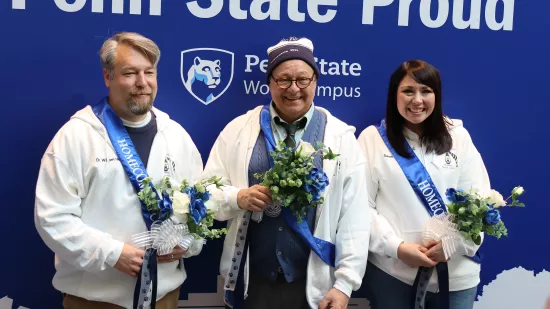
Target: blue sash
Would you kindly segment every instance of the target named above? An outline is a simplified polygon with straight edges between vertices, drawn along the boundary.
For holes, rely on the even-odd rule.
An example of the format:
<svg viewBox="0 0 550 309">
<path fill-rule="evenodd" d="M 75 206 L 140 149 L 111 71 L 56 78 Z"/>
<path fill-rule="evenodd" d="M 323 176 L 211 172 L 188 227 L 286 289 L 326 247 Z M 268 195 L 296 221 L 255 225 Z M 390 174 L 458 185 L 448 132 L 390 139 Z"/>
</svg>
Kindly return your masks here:
<svg viewBox="0 0 550 309">
<path fill-rule="evenodd" d="M 144 187 L 141 181 L 148 177 L 147 171 L 136 150 L 125 128 L 123 123 L 108 103 L 107 98 L 105 98 L 92 108 L 93 112 L 105 127 L 118 158 L 122 165 L 137 195 Z M 137 308 L 142 304 L 148 301 L 149 284 L 152 284 L 152 291 L 151 308 L 154 309 L 156 304 L 157 274 L 157 249 L 149 248 L 145 253 L 143 266 L 141 267 L 134 293 L 134 301 L 133 308 Z M 170 205 L 165 205 L 168 199 L 164 198 L 159 205 L 161 209 L 161 218 L 156 218 L 155 214 L 151 214 L 144 203 L 140 200 L 143 218 L 145 222 L 149 231 L 154 220 L 163 220 L 169 213 Z M 151 189 L 158 195 L 154 187 L 151 184 Z"/>
<path fill-rule="evenodd" d="M 399 155 L 391 145 L 388 139 L 385 124 L 385 120 L 383 120 L 380 126 L 376 127 L 382 139 L 402 170 L 414 191 L 417 196 L 431 216 L 447 213 L 447 210 L 444 201 L 440 195 L 428 172 L 422 163 L 415 154 L 409 144 L 405 140 L 405 147 L 407 152 L 411 154 L 411 158 L 407 159 Z M 414 294 L 412 295 L 413 309 L 425 308 L 425 300 L 428 283 L 435 268 L 419 267 L 413 286 Z M 446 262 L 439 263 L 435 266 L 438 276 L 440 294 L 439 295 L 441 308 L 446 309 L 450 307 L 449 296 L 449 283 L 448 266 Z M 475 256 L 469 258 L 478 263 L 481 263 L 481 255 L 478 249 Z"/>
<path fill-rule="evenodd" d="M 313 236 L 306 220 L 302 220 L 299 224 L 297 218 L 288 207 L 282 207 L 282 214 L 285 221 L 288 225 L 306 241 L 309 247 L 328 265 L 335 268 L 335 246 L 331 243 Z M 275 139 L 274 140 L 271 124 L 271 117 L 269 105 L 265 105 L 262 110 L 260 116 L 260 123 L 264 136 L 268 153 L 275 150 L 276 146 Z M 274 166 L 273 158 L 268 154 L 270 167 Z"/>
<path fill-rule="evenodd" d="M 92 107 L 94 113 L 105 127 L 116 154 L 137 194 L 145 186 L 140 182 L 148 176 L 145 166 L 141 160 L 125 128 L 123 123 L 108 103 L 105 97 L 100 103 Z M 142 214 L 148 230 L 150 230 L 153 221 L 158 220 L 154 215 L 149 212 L 145 204 L 140 200 L 142 208 Z M 151 185 L 151 189 L 156 193 L 156 190 Z"/>
<path fill-rule="evenodd" d="M 428 172 L 418 158 L 414 153 L 409 144 L 405 142 L 406 151 L 410 153 L 413 157 L 409 158 L 405 158 L 399 155 L 393 148 L 389 142 L 384 121 L 377 129 L 384 142 L 403 171 L 415 193 L 431 216 L 442 214 L 447 212 L 445 204 L 431 178 Z"/>
<path fill-rule="evenodd" d="M 417 196 L 431 216 L 447 213 L 444 201 L 438 191 L 429 174 L 408 143 L 405 142 L 406 151 L 410 153 L 412 157 L 408 159 L 400 156 L 390 144 L 388 139 L 384 119 L 379 127 L 377 127 L 379 133 L 382 139 L 402 170 L 414 191 Z M 478 251 L 474 257 L 468 257 L 474 261 L 474 262 L 481 263 L 482 256 L 478 249 Z"/>
</svg>

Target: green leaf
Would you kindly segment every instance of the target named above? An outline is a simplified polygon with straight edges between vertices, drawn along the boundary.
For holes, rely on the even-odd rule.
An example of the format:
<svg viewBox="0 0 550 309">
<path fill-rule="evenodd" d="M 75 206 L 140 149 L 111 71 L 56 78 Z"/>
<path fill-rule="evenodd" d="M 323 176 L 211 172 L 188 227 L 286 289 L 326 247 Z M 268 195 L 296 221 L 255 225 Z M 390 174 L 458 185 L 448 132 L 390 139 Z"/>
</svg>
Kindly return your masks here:
<svg viewBox="0 0 550 309">
<path fill-rule="evenodd" d="M 327 154 L 323 156 L 323 160 L 324 159 L 332 160 L 339 156 L 341 155 L 339 154 L 337 154 L 333 153 L 333 152 L 331 148 L 328 148 L 328 150 Z"/>
<path fill-rule="evenodd" d="M 479 246 L 481 243 L 481 238 L 479 234 L 478 234 L 473 238 L 473 242 L 477 245 Z"/>
</svg>

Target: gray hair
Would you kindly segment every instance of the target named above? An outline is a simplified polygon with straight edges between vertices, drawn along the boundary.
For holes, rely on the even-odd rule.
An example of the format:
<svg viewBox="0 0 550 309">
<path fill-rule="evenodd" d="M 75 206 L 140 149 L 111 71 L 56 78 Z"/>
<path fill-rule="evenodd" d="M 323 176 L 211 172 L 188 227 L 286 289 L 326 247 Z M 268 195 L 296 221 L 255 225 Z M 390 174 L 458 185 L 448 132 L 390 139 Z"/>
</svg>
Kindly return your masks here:
<svg viewBox="0 0 550 309">
<path fill-rule="evenodd" d="M 160 50 L 156 43 L 140 34 L 132 32 L 121 32 L 106 40 L 102 46 L 99 53 L 102 68 L 107 70 L 111 79 L 112 79 L 115 62 L 116 51 L 119 44 L 125 44 L 137 50 L 150 60 L 154 67 L 156 68 L 160 59 Z"/>
</svg>

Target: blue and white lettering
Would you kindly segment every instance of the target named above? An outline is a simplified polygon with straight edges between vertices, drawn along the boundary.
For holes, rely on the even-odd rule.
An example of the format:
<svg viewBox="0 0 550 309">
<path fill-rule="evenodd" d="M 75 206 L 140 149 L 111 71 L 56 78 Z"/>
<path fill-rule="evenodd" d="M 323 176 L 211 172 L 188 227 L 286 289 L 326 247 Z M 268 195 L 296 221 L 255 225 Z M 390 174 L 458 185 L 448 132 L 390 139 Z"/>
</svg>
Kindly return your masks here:
<svg viewBox="0 0 550 309">
<path fill-rule="evenodd" d="M 419 199 L 431 216 L 445 213 L 446 211 L 443 200 L 425 167 L 414 153 L 408 143 L 405 143 L 406 151 L 412 154 L 412 158 L 405 158 L 398 154 L 389 142 L 386 131 L 384 120 L 381 125 L 377 127 L 379 134 L 397 162 L 415 193 Z"/>
<path fill-rule="evenodd" d="M 366 25 L 374 25 L 375 10 L 383 10 L 389 5 L 398 6 L 396 22 L 398 26 L 409 26 L 411 10 L 418 10 L 419 21 L 427 28 L 441 28 L 451 23 L 454 28 L 460 30 L 468 29 L 475 30 L 480 29 L 481 20 L 485 20 L 486 28 L 495 31 L 512 31 L 514 22 L 514 0 L 486 0 L 484 11 L 484 19 L 482 19 L 482 0 L 454 0 L 452 6 L 449 0 L 422 0 L 414 2 L 413 0 L 362 0 L 361 24 Z M 245 20 L 252 19 L 257 21 L 270 20 L 282 20 L 286 19 L 299 23 L 306 23 L 306 17 L 317 23 L 329 23 L 334 21 L 338 10 L 338 0 L 305 0 L 306 12 L 299 12 L 301 0 L 287 0 L 285 5 L 281 0 L 254 0 L 250 1 L 232 0 L 194 0 L 186 3 L 187 10 L 195 17 L 203 19 L 218 18 L 223 9 L 227 10 L 230 17 L 236 20 Z M 111 11 L 103 9 L 105 0 L 54 0 L 55 5 L 61 10 L 68 13 L 81 12 L 91 1 L 91 12 L 102 14 L 106 13 L 117 14 L 144 15 L 148 13 L 142 12 L 142 0 L 111 0 Z M 149 0 L 149 16 L 161 16 L 161 0 Z M 12 9 L 26 10 L 26 0 L 11 0 Z M 286 17 L 282 10 L 283 6 L 287 8 Z M 463 17 L 469 12 L 469 18 Z M 434 12 L 436 19 L 431 19 Z M 224 7 L 224 1 L 229 4 Z"/>
<path fill-rule="evenodd" d="M 429 180 L 425 180 L 418 184 L 419 188 L 422 192 L 422 193 L 429 205 L 434 214 L 437 215 L 441 214 L 445 212 L 440 202 L 436 196 L 436 193 L 434 192 L 434 188 L 432 188 L 428 181 Z"/>
<path fill-rule="evenodd" d="M 93 112 L 106 128 L 110 140 L 121 164 L 136 193 L 139 193 L 144 187 L 143 180 L 148 177 L 145 167 L 132 143 L 130 138 L 120 118 L 115 113 L 107 102 L 107 98 L 104 98 L 100 103 L 92 107 Z M 151 229 L 152 221 L 151 215 L 146 205 L 141 200 L 142 215 L 148 229 Z M 151 189 L 156 192 L 153 186 Z"/>
<path fill-rule="evenodd" d="M 136 177 L 136 179 L 139 183 L 140 190 L 144 188 L 143 184 L 141 183 L 147 176 L 144 171 L 140 166 L 140 163 L 135 159 L 133 157 L 132 151 L 129 146 L 125 138 L 121 140 L 118 140 L 119 145 L 121 146 L 121 150 L 122 152 L 125 156 L 126 161 L 132 172 Z"/>
</svg>

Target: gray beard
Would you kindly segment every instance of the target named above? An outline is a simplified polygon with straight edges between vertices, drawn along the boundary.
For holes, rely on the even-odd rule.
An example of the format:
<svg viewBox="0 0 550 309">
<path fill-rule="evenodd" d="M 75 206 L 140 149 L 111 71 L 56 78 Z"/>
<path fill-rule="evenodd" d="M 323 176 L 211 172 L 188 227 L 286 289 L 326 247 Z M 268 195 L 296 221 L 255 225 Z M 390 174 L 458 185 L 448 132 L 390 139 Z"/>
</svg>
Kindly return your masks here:
<svg viewBox="0 0 550 309">
<path fill-rule="evenodd" d="M 130 99 L 127 103 L 127 105 L 129 109 L 134 115 L 138 115 L 139 116 L 144 115 L 150 111 L 152 107 L 152 99 L 151 99 L 145 104 L 140 104 Z"/>
</svg>

